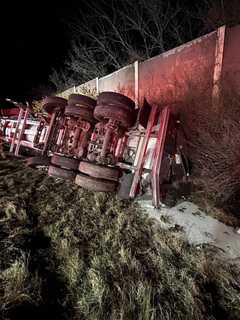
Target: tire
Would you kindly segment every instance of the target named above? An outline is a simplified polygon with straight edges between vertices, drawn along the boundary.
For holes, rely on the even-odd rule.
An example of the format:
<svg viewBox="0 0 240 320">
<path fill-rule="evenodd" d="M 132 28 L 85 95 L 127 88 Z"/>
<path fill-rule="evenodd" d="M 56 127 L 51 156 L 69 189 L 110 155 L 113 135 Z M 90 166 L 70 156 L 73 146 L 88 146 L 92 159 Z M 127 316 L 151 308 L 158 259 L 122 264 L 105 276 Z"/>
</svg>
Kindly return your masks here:
<svg viewBox="0 0 240 320">
<path fill-rule="evenodd" d="M 91 191 L 100 192 L 112 192 L 116 191 L 117 187 L 117 182 L 108 180 L 98 179 L 93 177 L 87 176 L 81 174 L 77 174 L 75 181 L 75 183 L 83 188 Z"/>
<path fill-rule="evenodd" d="M 76 172 L 65 169 L 58 167 L 56 167 L 52 165 L 50 165 L 48 171 L 48 175 L 51 176 L 59 178 L 61 178 L 69 180 L 74 180 L 76 176 Z"/>
<path fill-rule="evenodd" d="M 118 181 L 121 174 L 121 172 L 118 168 L 110 167 L 105 166 L 92 163 L 84 161 L 81 161 L 79 165 L 79 171 L 92 177 L 102 179 L 110 180 L 114 181 Z"/>
<path fill-rule="evenodd" d="M 67 116 L 71 116 L 81 118 L 86 121 L 87 121 L 91 123 L 95 123 L 96 121 L 94 118 L 93 114 L 93 110 L 89 108 L 85 107 L 81 107 L 74 105 L 67 105 L 65 108 L 65 112 L 63 113 Z"/>
<path fill-rule="evenodd" d="M 74 106 L 89 108 L 93 110 L 95 108 L 96 104 L 96 100 L 87 96 L 78 94 L 71 94 L 68 99 L 68 104 Z"/>
<path fill-rule="evenodd" d="M 130 110 L 134 110 L 135 108 L 135 102 L 126 96 L 115 92 L 103 92 L 99 94 L 97 101 L 97 105 L 112 105 L 112 106 L 124 108 Z"/>
<path fill-rule="evenodd" d="M 67 104 L 67 100 L 63 98 L 57 97 L 48 97 L 43 100 L 43 109 L 48 113 L 53 113 L 54 111 L 63 110 Z"/>
<path fill-rule="evenodd" d="M 31 157 L 27 159 L 26 160 L 26 165 L 30 167 L 34 167 L 32 168 L 39 166 L 48 166 L 50 163 L 50 159 L 49 157 L 39 156 L 34 156 L 36 157 Z"/>
<path fill-rule="evenodd" d="M 69 158 L 65 156 L 56 154 L 54 154 L 51 159 L 51 164 L 61 167 L 71 170 L 77 170 L 79 165 L 79 160 L 77 159 Z"/>
<path fill-rule="evenodd" d="M 128 110 L 124 108 L 111 105 L 97 105 L 94 111 L 94 117 L 101 122 L 106 120 L 111 119 L 118 121 L 123 128 L 129 128 L 133 126 L 135 121 L 135 117 L 134 110 Z"/>
</svg>

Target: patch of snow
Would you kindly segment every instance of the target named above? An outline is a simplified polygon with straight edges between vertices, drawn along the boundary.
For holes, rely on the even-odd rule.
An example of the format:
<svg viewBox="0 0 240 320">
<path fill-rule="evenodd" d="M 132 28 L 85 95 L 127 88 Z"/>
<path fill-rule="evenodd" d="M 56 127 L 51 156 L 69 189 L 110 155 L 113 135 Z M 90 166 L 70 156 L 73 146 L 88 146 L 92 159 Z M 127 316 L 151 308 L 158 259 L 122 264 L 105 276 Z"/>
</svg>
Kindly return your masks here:
<svg viewBox="0 0 240 320">
<path fill-rule="evenodd" d="M 159 222 L 162 227 L 167 229 L 171 227 L 180 226 L 183 231 L 183 234 L 189 243 L 195 245 L 210 244 L 222 250 L 225 256 L 231 259 L 236 259 L 240 258 L 240 231 L 226 225 L 218 220 L 207 215 L 194 204 L 190 202 L 185 201 L 172 208 L 163 207 L 160 209 L 155 209 L 152 205 L 151 200 L 139 200 L 138 202 L 143 209 L 148 213 L 150 217 L 154 218 Z M 169 222 L 163 222 L 161 218 L 164 216 L 168 218 Z"/>
</svg>

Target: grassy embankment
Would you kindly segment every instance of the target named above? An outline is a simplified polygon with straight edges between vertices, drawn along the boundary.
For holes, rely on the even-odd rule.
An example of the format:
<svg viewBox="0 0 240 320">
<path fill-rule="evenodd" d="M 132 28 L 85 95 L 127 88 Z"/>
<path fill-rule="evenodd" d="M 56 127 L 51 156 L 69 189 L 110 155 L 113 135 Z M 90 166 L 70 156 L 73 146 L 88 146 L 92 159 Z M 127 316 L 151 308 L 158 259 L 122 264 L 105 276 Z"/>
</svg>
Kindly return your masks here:
<svg viewBox="0 0 240 320">
<path fill-rule="evenodd" d="M 240 319 L 240 269 L 229 262 L 225 263 L 218 260 L 213 250 L 209 248 L 195 249 L 180 239 L 178 232 L 162 230 L 139 209 L 136 204 L 126 201 L 117 201 L 114 195 L 88 192 L 68 182 L 47 177 L 45 173 L 28 168 L 20 161 L 0 160 L 0 319 L 7 319 L 125 319 L 150 320 L 157 319 Z"/>
</svg>

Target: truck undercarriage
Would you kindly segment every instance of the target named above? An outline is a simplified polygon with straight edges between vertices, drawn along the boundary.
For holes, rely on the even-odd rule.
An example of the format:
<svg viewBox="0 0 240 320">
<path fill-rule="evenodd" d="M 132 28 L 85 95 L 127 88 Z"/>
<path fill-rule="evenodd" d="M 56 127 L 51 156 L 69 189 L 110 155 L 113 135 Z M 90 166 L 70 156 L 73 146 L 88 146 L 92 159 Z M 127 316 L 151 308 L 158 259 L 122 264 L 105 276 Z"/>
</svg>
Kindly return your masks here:
<svg viewBox="0 0 240 320">
<path fill-rule="evenodd" d="M 34 157 L 27 157 L 26 164 L 33 167 L 46 166 L 50 176 L 72 180 L 80 186 L 92 191 L 115 192 L 122 198 L 133 198 L 147 191 L 151 193 L 153 205 L 158 208 L 163 201 L 169 186 L 179 181 L 187 181 L 189 174 L 189 167 L 184 136 L 180 121 L 170 106 L 160 107 L 156 105 L 149 106 L 146 101 L 141 108 L 136 109 L 133 101 L 124 95 L 113 92 L 101 92 L 96 100 L 86 96 L 77 94 L 71 94 L 68 100 L 58 97 L 46 97 L 43 102 L 43 112 L 34 117 L 31 106 L 18 105 L 15 109 L 2 110 L 0 117 L 2 143 L 8 146 L 9 152 L 19 156 L 26 149 L 35 155 Z"/>
</svg>

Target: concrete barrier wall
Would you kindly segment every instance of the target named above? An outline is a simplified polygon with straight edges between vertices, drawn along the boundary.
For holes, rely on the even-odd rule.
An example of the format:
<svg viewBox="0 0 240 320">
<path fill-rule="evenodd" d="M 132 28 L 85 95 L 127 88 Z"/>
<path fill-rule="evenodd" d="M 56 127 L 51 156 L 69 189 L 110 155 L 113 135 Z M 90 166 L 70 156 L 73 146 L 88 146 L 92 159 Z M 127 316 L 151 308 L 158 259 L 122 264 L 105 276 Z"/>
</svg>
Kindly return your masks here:
<svg viewBox="0 0 240 320">
<path fill-rule="evenodd" d="M 112 91 L 122 93 L 135 100 L 135 93 L 138 92 L 140 106 L 145 98 L 149 103 L 166 104 L 184 104 L 189 97 L 197 96 L 204 94 L 211 98 L 213 90 L 214 73 L 219 66 L 219 62 L 216 58 L 219 44 L 219 29 L 211 33 L 155 57 L 147 60 L 138 64 L 138 72 L 133 64 L 129 65 L 115 72 L 97 80 L 95 79 L 74 88 L 68 89 L 59 95 L 65 97 L 69 94 L 75 92 L 84 93 L 83 87 L 97 92 Z M 221 66 L 223 83 L 227 86 L 231 85 L 239 90 L 240 80 L 240 57 L 239 53 L 240 41 L 240 26 L 232 28 L 226 28 L 225 37 L 223 57 L 223 62 Z"/>
<path fill-rule="evenodd" d="M 62 92 L 57 94 L 57 96 L 67 99 L 68 99 L 69 95 L 72 94 L 76 93 L 77 94 L 83 94 L 91 96 L 96 96 L 97 92 L 97 79 L 93 79 L 83 84 L 69 88 L 66 90 Z"/>
</svg>

